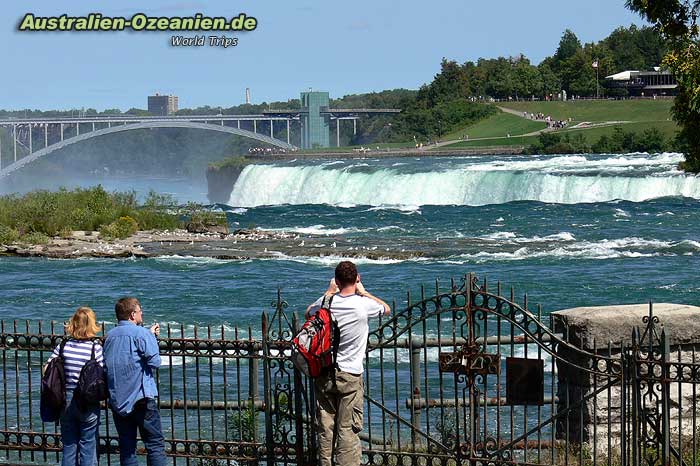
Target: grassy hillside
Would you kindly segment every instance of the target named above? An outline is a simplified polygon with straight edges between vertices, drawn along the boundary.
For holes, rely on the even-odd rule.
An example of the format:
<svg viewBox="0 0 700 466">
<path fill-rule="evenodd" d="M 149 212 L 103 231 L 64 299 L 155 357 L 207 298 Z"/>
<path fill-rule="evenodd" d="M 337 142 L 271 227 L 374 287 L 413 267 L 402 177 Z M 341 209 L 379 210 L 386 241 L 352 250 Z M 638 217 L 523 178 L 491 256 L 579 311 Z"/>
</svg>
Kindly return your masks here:
<svg viewBox="0 0 700 466">
<path fill-rule="evenodd" d="M 541 112 L 557 120 L 572 118 L 574 123 L 585 121 L 593 122 L 614 121 L 666 121 L 671 119 L 670 110 L 673 102 L 669 100 L 596 100 L 598 101 L 537 102 L 505 102 L 497 105 L 523 112 L 536 113 Z"/>
<path fill-rule="evenodd" d="M 600 123 L 612 121 L 625 121 L 630 123 L 576 129 L 572 128 L 557 130 L 557 134 L 582 134 L 590 145 L 597 142 L 602 135 L 612 135 L 616 127 L 621 127 L 624 131 L 640 133 L 649 128 L 656 128 L 669 140 L 675 137 L 677 126 L 671 118 L 670 110 L 673 102 L 669 100 L 641 100 L 605 101 L 536 102 L 511 102 L 498 105 L 506 108 L 529 113 L 543 113 L 555 119 L 565 119 L 572 118 L 572 125 L 583 122 Z M 532 121 L 512 114 L 500 113 L 464 129 L 462 133 L 443 138 L 458 140 L 462 134 L 469 134 L 469 141 L 461 141 L 442 147 L 457 148 L 530 145 L 536 141 L 537 136 L 525 137 L 519 136 L 545 127 L 544 123 Z M 477 138 L 490 138 L 474 141 Z M 509 133 L 511 137 L 505 137 Z"/>
<path fill-rule="evenodd" d="M 546 124 L 541 121 L 533 121 L 503 112 L 500 112 L 470 126 L 465 127 L 459 130 L 443 136 L 442 140 L 453 140 L 460 139 L 463 135 L 468 135 L 469 139 L 489 137 L 504 137 L 508 134 L 515 135 L 525 134 L 546 128 Z"/>
<path fill-rule="evenodd" d="M 663 121 L 661 122 L 637 122 L 582 129 L 563 129 L 555 131 L 559 134 L 569 134 L 572 136 L 576 134 L 582 134 L 588 143 L 592 144 L 598 141 L 602 135 L 611 136 L 617 126 L 628 132 L 636 132 L 640 133 L 649 128 L 657 128 L 666 138 L 670 139 L 674 137 L 677 129 L 675 122 L 671 121 Z M 537 142 L 537 136 L 532 136 L 524 137 L 514 136 L 509 138 L 503 137 L 459 142 L 441 147 L 441 149 L 452 148 L 486 147 L 491 146 L 512 146 L 529 145 Z"/>
</svg>

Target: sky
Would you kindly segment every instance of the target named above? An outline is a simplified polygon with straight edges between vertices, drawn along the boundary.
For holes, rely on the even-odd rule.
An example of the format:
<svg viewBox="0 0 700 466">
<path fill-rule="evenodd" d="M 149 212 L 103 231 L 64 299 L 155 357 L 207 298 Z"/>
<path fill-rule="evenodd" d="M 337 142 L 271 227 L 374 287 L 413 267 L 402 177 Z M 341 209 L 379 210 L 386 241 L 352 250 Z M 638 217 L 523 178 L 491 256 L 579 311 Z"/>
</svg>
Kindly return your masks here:
<svg viewBox="0 0 700 466">
<path fill-rule="evenodd" d="M 340 2 L 324 0 L 219 0 L 209 1 L 185 0 L 91 0 L 32 0 L 20 2 L 4 2 L 0 19 L 0 41 L 3 57 L 0 69 L 0 109 L 70 109 L 147 108 L 147 96 L 155 93 L 179 95 L 180 108 L 206 105 L 228 107 L 244 103 L 246 86 L 250 88 L 253 103 L 289 100 L 308 88 L 330 92 L 331 97 L 399 88 L 416 89 L 433 79 L 443 57 L 461 62 L 523 53 L 535 64 L 554 52 L 565 28 L 572 29 L 583 43 L 603 40 L 615 27 L 645 24 L 640 17 L 624 8 L 624 0 L 442 0 L 436 3 L 414 0 L 357 0 Z M 19 21 L 27 12 L 40 16 L 80 16 L 93 12 L 108 16 L 129 16 L 140 11 L 152 16 L 188 16 L 197 13 L 230 17 L 243 13 L 258 19 L 255 31 L 225 34 L 239 39 L 237 47 L 173 47 L 169 42 L 174 32 L 18 32 Z"/>
</svg>

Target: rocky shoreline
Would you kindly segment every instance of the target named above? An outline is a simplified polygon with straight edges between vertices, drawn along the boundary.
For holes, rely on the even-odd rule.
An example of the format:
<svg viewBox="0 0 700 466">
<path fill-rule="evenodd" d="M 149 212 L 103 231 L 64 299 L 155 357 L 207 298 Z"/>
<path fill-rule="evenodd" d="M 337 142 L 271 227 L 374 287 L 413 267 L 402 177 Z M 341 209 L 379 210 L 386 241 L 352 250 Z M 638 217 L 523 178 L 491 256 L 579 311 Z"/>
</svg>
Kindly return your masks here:
<svg viewBox="0 0 700 466">
<path fill-rule="evenodd" d="M 0 256 L 37 257 L 60 259 L 69 259 L 89 257 L 96 258 L 143 258 L 169 256 L 186 256 L 212 258 L 228 260 L 241 260 L 292 257 L 333 257 L 362 258 L 374 260 L 402 260 L 420 257 L 424 254 L 418 251 L 395 250 L 391 245 L 366 247 L 353 243 L 351 239 L 340 236 L 318 236 L 274 231 L 254 230 L 237 230 L 230 234 L 220 233 L 191 233 L 185 230 L 172 231 L 140 231 L 128 238 L 121 240 L 102 240 L 97 232 L 76 231 L 68 238 L 52 238 L 47 245 L 26 245 L 22 244 L 0 245 Z"/>
</svg>

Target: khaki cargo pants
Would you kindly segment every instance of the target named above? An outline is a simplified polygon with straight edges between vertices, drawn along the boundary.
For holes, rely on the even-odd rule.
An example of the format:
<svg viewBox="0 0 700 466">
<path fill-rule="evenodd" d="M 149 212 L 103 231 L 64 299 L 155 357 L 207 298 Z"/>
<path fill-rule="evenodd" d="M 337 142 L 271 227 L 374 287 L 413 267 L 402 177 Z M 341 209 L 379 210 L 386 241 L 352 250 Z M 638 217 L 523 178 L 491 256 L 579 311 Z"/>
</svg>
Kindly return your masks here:
<svg viewBox="0 0 700 466">
<path fill-rule="evenodd" d="M 362 430 L 363 422 L 363 403 L 364 387 L 362 375 L 356 375 L 336 370 L 335 382 L 332 375 L 318 377 L 314 382 L 314 389 L 317 402 L 316 421 L 319 449 L 319 466 L 359 466 L 361 461 L 361 446 L 358 434 Z M 335 462 L 331 460 L 335 451 Z M 333 447 L 335 439 L 335 450 Z"/>
</svg>

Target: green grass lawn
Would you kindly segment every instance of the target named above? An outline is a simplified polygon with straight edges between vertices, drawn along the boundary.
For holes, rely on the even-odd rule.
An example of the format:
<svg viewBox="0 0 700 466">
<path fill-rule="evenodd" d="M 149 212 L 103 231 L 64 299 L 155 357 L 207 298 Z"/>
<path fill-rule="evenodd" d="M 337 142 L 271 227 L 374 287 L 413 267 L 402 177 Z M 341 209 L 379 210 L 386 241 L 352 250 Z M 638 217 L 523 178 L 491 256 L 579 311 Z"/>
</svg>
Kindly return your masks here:
<svg viewBox="0 0 700 466">
<path fill-rule="evenodd" d="M 574 123 L 585 121 L 595 122 L 612 121 L 666 121 L 672 118 L 670 112 L 673 100 L 598 100 L 594 101 L 541 102 L 505 102 L 496 104 L 506 108 L 533 113 L 543 113 L 557 120 L 572 118 Z"/>
<path fill-rule="evenodd" d="M 558 130 L 557 134 L 568 134 L 572 136 L 576 134 L 583 134 L 589 144 L 597 142 L 602 135 L 611 135 L 617 126 L 628 132 L 640 132 L 653 127 L 658 129 L 663 134 L 665 138 L 674 138 L 677 130 L 677 125 L 672 121 L 664 121 L 662 122 L 637 122 L 625 124 L 614 125 L 584 129 L 566 129 Z M 497 146 L 527 146 L 536 142 L 539 136 L 523 137 L 499 138 L 460 142 L 441 147 L 440 149 L 448 149 Z"/>
<path fill-rule="evenodd" d="M 479 148 L 488 147 L 517 146 L 527 146 L 537 141 L 537 136 L 517 136 L 519 137 L 503 138 L 495 138 L 476 140 L 465 141 L 447 145 L 432 150 L 444 150 L 466 148 L 481 147 Z"/>
<path fill-rule="evenodd" d="M 533 121 L 503 112 L 500 112 L 483 120 L 454 132 L 443 136 L 441 140 L 454 140 L 459 139 L 464 135 L 468 135 L 469 139 L 487 137 L 504 137 L 508 134 L 515 135 L 525 134 L 543 129 L 547 126 L 543 121 Z"/>
</svg>

